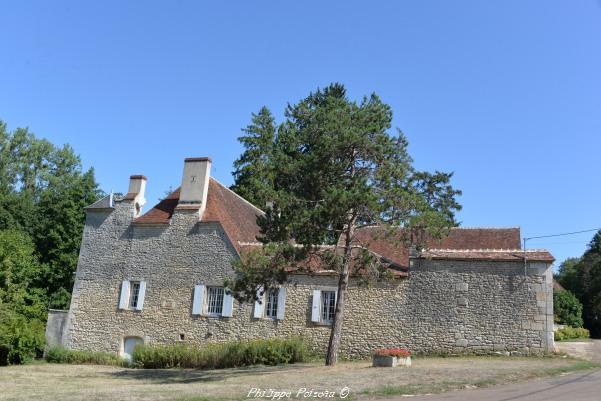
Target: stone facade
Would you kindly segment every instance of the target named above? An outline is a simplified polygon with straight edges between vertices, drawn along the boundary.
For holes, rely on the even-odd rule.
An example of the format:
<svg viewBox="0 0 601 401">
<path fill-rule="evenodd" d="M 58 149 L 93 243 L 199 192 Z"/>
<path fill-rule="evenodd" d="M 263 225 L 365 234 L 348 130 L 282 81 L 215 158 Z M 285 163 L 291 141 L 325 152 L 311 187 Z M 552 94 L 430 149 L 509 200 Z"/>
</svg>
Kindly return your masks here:
<svg viewBox="0 0 601 401">
<path fill-rule="evenodd" d="M 222 285 L 224 279 L 233 275 L 231 263 L 239 255 L 219 222 L 200 222 L 197 211 L 176 209 L 168 225 L 132 225 L 136 215 L 135 202 L 125 199 L 101 209 L 88 211 L 71 305 L 63 344 L 70 348 L 117 352 L 122 351 L 124 337 L 141 337 L 145 343 L 170 343 L 181 341 L 200 345 L 212 342 L 300 335 L 316 349 L 326 349 L 331 327 L 311 322 L 312 293 L 314 289 L 336 288 L 337 278 L 328 274 L 292 275 L 287 290 L 284 320 L 253 319 L 253 305 L 234 302 L 232 318 L 192 315 L 193 289 L 196 284 Z M 375 348 L 403 346 L 415 352 L 540 352 L 552 349 L 552 277 L 549 263 L 531 263 L 525 276 L 523 261 L 474 261 L 417 259 L 412 259 L 408 277 L 366 287 L 351 282 L 340 353 L 347 357 L 369 354 Z M 144 307 L 139 311 L 119 309 L 120 286 L 123 280 L 144 280 L 146 284 Z"/>
</svg>

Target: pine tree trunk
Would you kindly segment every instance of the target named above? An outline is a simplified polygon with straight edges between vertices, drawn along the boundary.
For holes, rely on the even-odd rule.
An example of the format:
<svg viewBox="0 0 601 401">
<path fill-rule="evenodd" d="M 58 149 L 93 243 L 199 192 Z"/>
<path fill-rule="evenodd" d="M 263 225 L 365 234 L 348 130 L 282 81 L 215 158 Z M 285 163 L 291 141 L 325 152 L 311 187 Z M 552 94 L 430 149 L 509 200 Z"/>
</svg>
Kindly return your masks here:
<svg viewBox="0 0 601 401">
<path fill-rule="evenodd" d="M 334 366 L 337 362 L 342 334 L 342 326 L 344 318 L 345 304 L 347 294 L 352 258 L 352 243 L 354 232 L 355 219 L 353 216 L 347 227 L 345 234 L 345 241 L 343 262 L 343 266 L 339 276 L 338 290 L 336 306 L 334 320 L 331 332 L 326 359 L 326 366 Z"/>
</svg>

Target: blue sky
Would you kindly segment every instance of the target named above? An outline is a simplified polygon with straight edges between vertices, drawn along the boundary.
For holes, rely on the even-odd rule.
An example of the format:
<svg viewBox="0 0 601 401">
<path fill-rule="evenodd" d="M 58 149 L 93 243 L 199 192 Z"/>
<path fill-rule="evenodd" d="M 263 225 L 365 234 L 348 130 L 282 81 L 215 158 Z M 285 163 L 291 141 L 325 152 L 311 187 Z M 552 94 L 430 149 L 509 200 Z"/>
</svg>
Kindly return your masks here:
<svg viewBox="0 0 601 401">
<path fill-rule="evenodd" d="M 22 125 L 57 144 L 70 143 L 81 156 L 85 167 L 93 166 L 103 190 L 126 191 L 129 174 L 142 173 L 149 177 L 147 197 L 150 206 L 170 187 L 178 187 L 185 156 L 212 156 L 214 177 L 230 185 L 232 163 L 242 150 L 236 139 L 254 111 L 266 104 L 280 119 L 284 106 L 333 81 L 343 82 L 354 99 L 375 91 L 395 110 L 394 125 L 405 131 L 418 169 L 455 171 L 454 185 L 463 190 L 461 220 L 463 226 L 520 226 L 525 237 L 601 227 L 599 158 L 601 145 L 601 2 L 593 0 L 559 1 L 357 1 L 323 2 L 239 1 L 219 2 L 179 1 L 166 2 L 136 1 L 69 2 L 59 1 L 5 2 L 0 13 L 0 117 L 12 129 Z M 593 232 L 580 235 L 529 241 L 529 247 L 549 248 L 559 261 L 582 253 Z"/>
</svg>

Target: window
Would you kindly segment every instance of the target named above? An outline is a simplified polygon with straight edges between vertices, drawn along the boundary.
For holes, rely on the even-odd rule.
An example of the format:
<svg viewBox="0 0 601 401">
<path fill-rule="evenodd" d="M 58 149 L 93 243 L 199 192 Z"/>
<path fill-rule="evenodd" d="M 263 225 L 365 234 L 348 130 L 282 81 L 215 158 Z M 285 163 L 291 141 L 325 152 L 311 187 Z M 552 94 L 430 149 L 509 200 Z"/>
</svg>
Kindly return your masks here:
<svg viewBox="0 0 601 401">
<path fill-rule="evenodd" d="M 134 309 L 136 309 L 138 306 L 140 291 L 140 282 L 135 281 L 131 281 L 130 284 L 129 304 L 129 308 Z"/>
<path fill-rule="evenodd" d="M 270 289 L 265 295 L 266 304 L 265 315 L 266 317 L 275 319 L 277 317 L 278 305 L 279 289 L 278 288 L 274 289 Z"/>
<path fill-rule="evenodd" d="M 334 319 L 336 303 L 336 291 L 322 291 L 321 294 L 322 301 L 321 310 L 321 321 L 324 323 L 332 323 Z"/>
<path fill-rule="evenodd" d="M 207 287 L 207 311 L 209 315 L 222 315 L 223 307 L 224 289 L 221 287 Z"/>
</svg>

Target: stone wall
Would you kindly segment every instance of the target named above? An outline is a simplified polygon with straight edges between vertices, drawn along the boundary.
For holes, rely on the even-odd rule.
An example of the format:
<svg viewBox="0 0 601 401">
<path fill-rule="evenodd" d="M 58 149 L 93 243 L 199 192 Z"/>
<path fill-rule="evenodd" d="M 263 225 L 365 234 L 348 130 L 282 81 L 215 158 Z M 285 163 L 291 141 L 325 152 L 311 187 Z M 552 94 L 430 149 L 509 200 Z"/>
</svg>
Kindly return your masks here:
<svg viewBox="0 0 601 401">
<path fill-rule="evenodd" d="M 233 318 L 195 316 L 191 315 L 194 284 L 221 285 L 225 278 L 232 275 L 231 262 L 236 254 L 219 223 L 199 223 L 195 212 L 176 212 L 168 226 L 132 226 L 133 205 L 126 201 L 116 202 L 115 210 L 88 212 L 70 311 L 66 344 L 71 348 L 120 352 L 124 336 L 142 337 L 146 343 L 174 343 L 184 334 L 185 342 L 197 344 L 245 339 L 301 335 L 316 349 L 325 350 L 331 328 L 311 322 L 312 293 L 314 289 L 336 287 L 337 277 L 325 275 L 293 275 L 287 287 L 285 320 L 253 319 L 253 305 L 234 302 Z M 552 337 L 552 294 L 549 266 L 533 266 L 526 277 L 523 273 L 523 264 L 515 262 L 482 262 L 414 260 L 409 278 L 363 287 L 351 282 L 340 352 L 345 356 L 363 355 L 378 347 L 403 346 L 417 352 L 480 352 L 505 351 L 535 352 L 544 351 L 549 344 L 548 326 Z M 120 285 L 123 280 L 146 280 L 146 293 L 143 311 L 118 310 Z"/>
<path fill-rule="evenodd" d="M 50 309 L 48 313 L 48 319 L 47 319 L 45 335 L 46 339 L 45 350 L 57 346 L 65 346 L 65 333 L 67 326 L 68 311 L 60 310 Z"/>
</svg>

